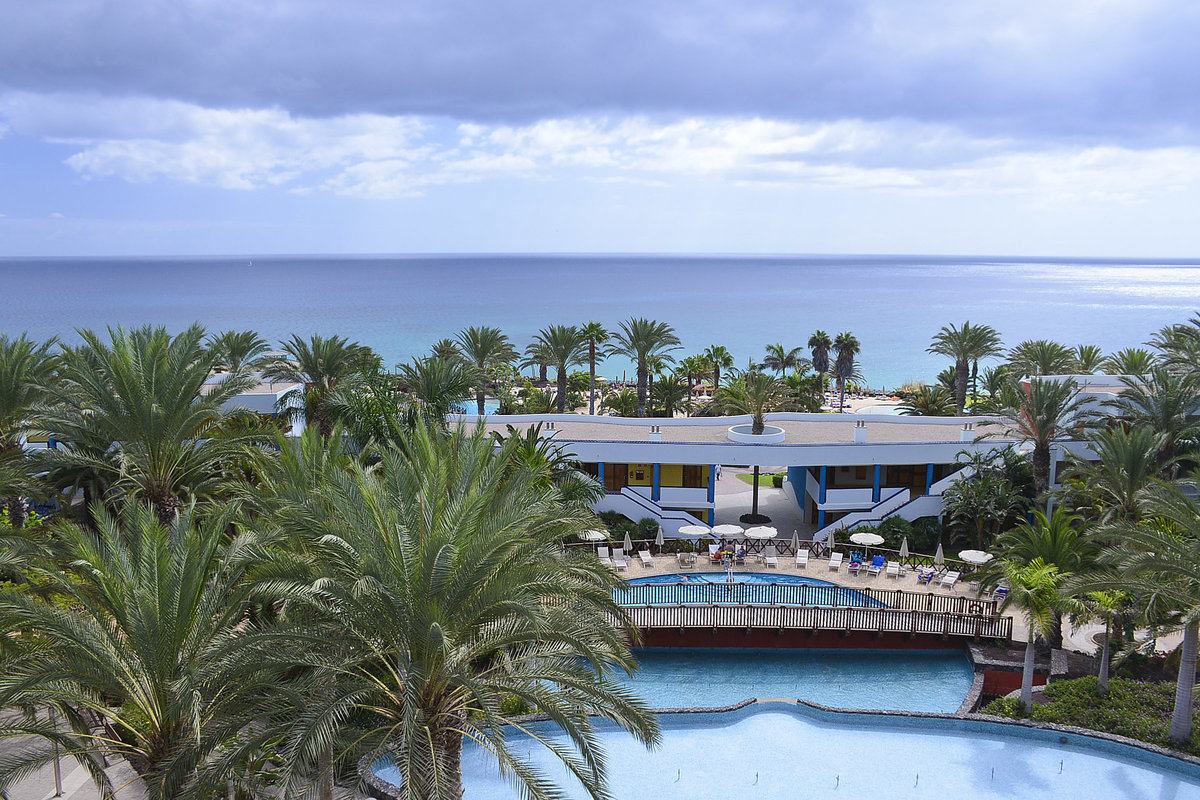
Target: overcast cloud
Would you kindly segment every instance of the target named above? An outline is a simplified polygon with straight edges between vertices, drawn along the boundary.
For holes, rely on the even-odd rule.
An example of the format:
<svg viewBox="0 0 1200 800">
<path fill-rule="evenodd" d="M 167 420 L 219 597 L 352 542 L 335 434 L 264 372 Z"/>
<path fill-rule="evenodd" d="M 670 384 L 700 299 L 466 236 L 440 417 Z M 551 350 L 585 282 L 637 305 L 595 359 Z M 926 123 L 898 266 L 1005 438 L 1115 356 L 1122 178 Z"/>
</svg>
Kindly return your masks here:
<svg viewBox="0 0 1200 800">
<path fill-rule="evenodd" d="M 332 219 L 347 212 L 346 202 L 400 203 L 409 212 L 434 215 L 431 194 L 449 192 L 467 209 L 482 201 L 481 185 L 523 186 L 566 207 L 603 185 L 621 205 L 724 186 L 733 202 L 821 204 L 822 192 L 858 192 L 860 197 L 989 197 L 997 213 L 1055 209 L 1067 230 L 1081 220 L 1076 203 L 1101 204 L 1120 220 L 1123 208 L 1160 202 L 1190 203 L 1200 186 L 1199 3 L 1146 0 L 1031 2 L 663 2 L 656 0 L 589 2 L 329 2 L 201 0 L 64 0 L 52 3 L 6 3 L 0 11 L 0 166 L 8 177 L 0 198 L 0 244 L 53 250 L 44 232 L 53 201 L 25 188 L 23 180 L 82 186 L 76 215 L 138 220 L 138 204 L 153 205 L 190 187 L 307 199 L 301 213 Z M 187 214 L 228 229 L 212 196 L 188 195 Z M 119 202 L 105 203 L 99 186 L 142 187 Z M 661 249 L 688 249 L 681 230 L 664 230 Z M 1171 245 L 1173 252 L 1200 244 L 1189 231 Z M 901 239 L 887 249 L 923 247 Z M 485 249 L 504 243 L 484 239 L 472 245 Z M 848 221 L 843 249 L 854 249 Z M 407 250 L 402 240 L 376 245 Z"/>
</svg>

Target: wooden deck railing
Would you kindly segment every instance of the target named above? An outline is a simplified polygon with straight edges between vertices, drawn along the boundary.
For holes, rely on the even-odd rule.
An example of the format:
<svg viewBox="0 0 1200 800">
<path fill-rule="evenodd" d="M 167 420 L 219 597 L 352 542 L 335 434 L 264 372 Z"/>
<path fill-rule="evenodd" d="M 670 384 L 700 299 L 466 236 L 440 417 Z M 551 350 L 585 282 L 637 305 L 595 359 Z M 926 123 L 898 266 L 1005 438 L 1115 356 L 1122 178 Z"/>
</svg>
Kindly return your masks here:
<svg viewBox="0 0 1200 800">
<path fill-rule="evenodd" d="M 759 605 L 684 605 L 680 606 L 649 605 L 628 607 L 632 622 L 641 629 L 689 628 L 794 629 L 882 633 L 931 634 L 947 636 L 1012 639 L 1013 617 L 981 614 L 936 613 L 879 607 L 838 607 Z"/>
<path fill-rule="evenodd" d="M 790 583 L 734 583 L 698 582 L 657 584 L 634 584 L 614 591 L 613 596 L 618 603 L 628 608 L 651 606 L 733 606 L 740 605 L 857 608 L 876 608 L 944 614 L 994 616 L 997 612 L 998 601 L 937 592 L 914 592 L 906 590 Z"/>
</svg>

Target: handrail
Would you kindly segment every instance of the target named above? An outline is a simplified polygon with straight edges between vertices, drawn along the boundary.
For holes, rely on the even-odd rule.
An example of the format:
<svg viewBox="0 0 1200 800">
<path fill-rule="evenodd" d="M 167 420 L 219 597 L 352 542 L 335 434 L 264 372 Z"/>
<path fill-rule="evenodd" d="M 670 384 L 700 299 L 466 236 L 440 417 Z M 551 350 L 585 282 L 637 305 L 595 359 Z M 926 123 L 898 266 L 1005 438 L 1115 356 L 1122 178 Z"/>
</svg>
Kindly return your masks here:
<svg viewBox="0 0 1200 800">
<path fill-rule="evenodd" d="M 826 584 L 779 583 L 733 583 L 697 581 L 693 582 L 634 584 L 613 591 L 613 599 L 620 605 L 627 608 L 654 606 L 713 606 L 744 605 L 850 608 L 870 607 L 936 613 L 995 616 L 998 612 L 998 602 L 994 600 L 976 599 L 958 595 L 903 590 L 848 587 Z"/>
<path fill-rule="evenodd" d="M 962 614 L 927 612 L 877 607 L 852 607 L 749 605 L 703 605 L 699 606 L 640 606 L 626 609 L 631 622 L 640 629 L 706 628 L 834 630 L 845 633 L 853 632 L 923 634 L 1012 640 L 1013 618 L 1009 616 L 991 616 L 984 614 Z"/>
<path fill-rule="evenodd" d="M 659 520 L 672 520 L 686 524 L 704 525 L 701 521 L 687 512 L 670 509 L 665 509 L 660 505 L 638 493 L 626 485 L 619 493 L 622 497 L 628 498 L 651 516 Z"/>
</svg>

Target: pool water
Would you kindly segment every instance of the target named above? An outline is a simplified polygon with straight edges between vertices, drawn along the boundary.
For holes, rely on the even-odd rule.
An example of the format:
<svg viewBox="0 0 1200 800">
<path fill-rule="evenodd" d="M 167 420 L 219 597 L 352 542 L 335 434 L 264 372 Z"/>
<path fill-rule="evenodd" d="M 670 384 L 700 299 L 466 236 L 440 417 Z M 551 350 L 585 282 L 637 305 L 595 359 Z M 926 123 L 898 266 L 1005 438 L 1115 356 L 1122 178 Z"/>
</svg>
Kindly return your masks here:
<svg viewBox="0 0 1200 800">
<path fill-rule="evenodd" d="M 882 606 L 882 602 L 870 598 L 861 592 L 815 578 L 769 573 L 739 573 L 711 572 L 680 575 L 669 574 L 630 580 L 628 588 L 613 590 L 613 599 L 624 605 L 730 605 L 753 604 L 855 607 Z"/>
<path fill-rule="evenodd" d="M 722 707 L 757 698 L 802 699 L 837 708 L 895 710 L 952 713 L 958 710 L 973 682 L 973 669 L 965 654 L 956 650 L 943 651 L 701 648 L 641 648 L 634 651 L 642 669 L 631 678 L 621 673 L 617 675 L 655 708 Z"/>
<path fill-rule="evenodd" d="M 764 704 L 722 714 L 660 715 L 664 731 L 662 746 L 650 753 L 626 733 L 604 723 L 600 735 L 606 755 L 611 795 L 619 800 L 725 800 L 729 798 L 879 800 L 950 798 L 957 800 L 1150 800 L 1186 800 L 1200 797 L 1200 769 L 1177 761 L 1082 736 L 1068 736 L 1068 744 L 1060 744 L 1057 734 L 973 721 L 886 718 L 878 715 L 846 717 L 783 704 Z M 468 743 L 461 758 L 467 800 L 496 800 L 519 797 L 508 779 L 498 775 L 491 755 Z M 564 788 L 570 798 L 586 798 L 586 793 L 546 749 L 527 736 L 514 731 L 508 737 L 514 752 L 528 756 L 537 768 Z M 550 732 L 549 737 L 565 745 L 565 736 Z"/>
<path fill-rule="evenodd" d="M 478 410 L 478 406 L 474 398 L 458 402 L 452 410 L 456 413 L 476 414 Z M 484 407 L 486 416 L 499 412 L 499 400 L 491 398 L 485 398 Z"/>
</svg>

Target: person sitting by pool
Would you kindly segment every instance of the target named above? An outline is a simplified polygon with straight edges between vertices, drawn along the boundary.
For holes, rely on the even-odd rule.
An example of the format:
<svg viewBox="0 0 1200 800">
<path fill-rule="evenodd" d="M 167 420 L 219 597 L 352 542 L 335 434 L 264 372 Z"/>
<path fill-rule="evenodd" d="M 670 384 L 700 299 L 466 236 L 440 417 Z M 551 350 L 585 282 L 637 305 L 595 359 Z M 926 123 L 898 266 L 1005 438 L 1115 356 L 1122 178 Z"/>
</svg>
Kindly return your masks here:
<svg viewBox="0 0 1200 800">
<path fill-rule="evenodd" d="M 746 554 L 746 550 L 744 545 L 738 547 L 734 557 L 738 563 L 745 563 Z"/>
<path fill-rule="evenodd" d="M 922 567 L 918 573 L 918 582 L 922 584 L 929 584 L 935 574 L 935 570 L 931 567 Z"/>
</svg>

